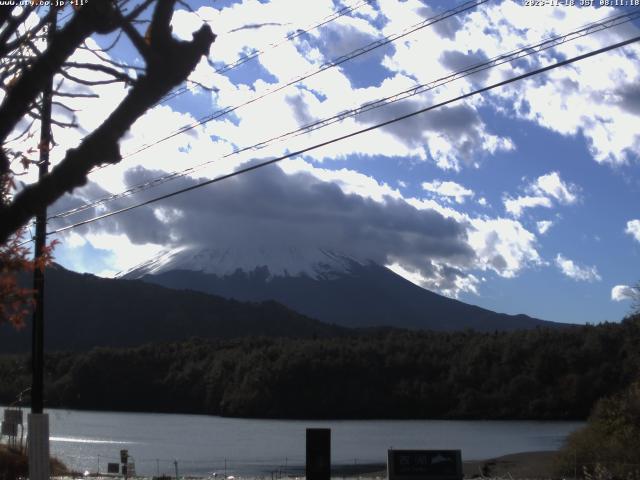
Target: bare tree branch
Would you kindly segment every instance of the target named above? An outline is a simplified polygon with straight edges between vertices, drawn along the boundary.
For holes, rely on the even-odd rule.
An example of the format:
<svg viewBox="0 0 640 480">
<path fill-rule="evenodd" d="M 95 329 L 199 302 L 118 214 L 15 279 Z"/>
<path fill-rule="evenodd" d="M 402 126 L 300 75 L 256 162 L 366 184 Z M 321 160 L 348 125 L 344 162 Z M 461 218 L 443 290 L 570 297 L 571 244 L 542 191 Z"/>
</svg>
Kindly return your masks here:
<svg viewBox="0 0 640 480">
<path fill-rule="evenodd" d="M 20 119 L 26 114 L 37 97 L 44 87 L 47 81 L 55 72 L 60 70 L 61 66 L 86 37 L 95 31 L 95 27 L 86 12 L 98 2 L 91 2 L 82 8 L 67 24 L 61 31 L 56 33 L 49 47 L 44 54 L 39 57 L 30 69 L 25 71 L 12 88 L 0 107 L 0 143 L 4 140 Z M 0 174 L 5 173 L 0 169 Z"/>
<path fill-rule="evenodd" d="M 62 92 L 58 90 L 54 90 L 53 95 L 58 97 L 79 98 L 99 98 L 99 95 L 98 95 L 94 93 L 80 93 L 66 92 Z"/>
<path fill-rule="evenodd" d="M 148 52 L 146 73 L 138 78 L 123 100 L 100 127 L 87 136 L 78 147 L 68 150 L 63 160 L 43 179 L 22 189 L 8 206 L 0 206 L 0 244 L 6 242 L 10 235 L 29 221 L 43 204 L 48 205 L 60 198 L 64 193 L 85 184 L 90 170 L 97 166 L 120 161 L 118 141 L 133 123 L 168 92 L 185 80 L 203 56 L 207 55 L 215 36 L 206 24 L 193 35 L 191 42 L 177 40 L 171 36 L 170 21 L 176 0 L 158 0 L 153 15 L 147 47 Z M 51 47 L 42 55 L 56 61 L 56 68 L 45 69 L 40 65 L 41 59 L 36 63 L 43 70 L 52 74 L 59 71 L 68 55 L 50 53 Z M 79 33 L 73 30 L 65 38 L 66 42 L 58 41 L 59 48 L 68 48 L 72 42 L 77 48 L 82 42 Z M 0 109 L 0 136 L 11 122 L 4 122 L 3 105 Z M 24 112 L 19 119 L 29 110 L 25 107 L 20 110 Z M 34 91 L 37 87 L 31 86 L 27 93 Z M 122 26 L 122 16 L 116 21 Z M 15 94 L 15 88 L 9 95 Z M 68 25 L 74 23 L 75 17 Z M 82 33 L 87 31 L 85 26 Z M 8 110 L 15 116 L 15 112 Z"/>
<path fill-rule="evenodd" d="M 76 83 L 87 86 L 93 86 L 104 85 L 123 82 L 119 79 L 97 80 L 89 80 L 83 79 L 72 74 L 64 70 L 62 70 L 58 73 L 65 78 Z M 126 82 L 129 83 L 135 83 L 133 82 Z"/>
<path fill-rule="evenodd" d="M 51 123 L 58 126 L 66 128 L 77 128 L 78 124 L 74 122 L 65 122 L 57 120 L 52 118 Z M 41 121 L 42 118 L 40 114 L 33 110 L 32 110 L 27 113 L 27 116 L 39 121 Z"/>
<path fill-rule="evenodd" d="M 113 60 L 107 57 L 100 54 L 99 51 L 94 50 L 90 50 L 92 54 L 102 61 L 111 65 L 117 68 L 126 69 L 132 69 L 141 72 L 145 70 L 143 67 L 121 63 Z M 99 50 L 102 51 L 108 51 L 108 49 L 103 50 Z"/>
<path fill-rule="evenodd" d="M 7 142 L 13 142 L 17 141 L 24 136 L 27 135 L 33 126 L 35 122 L 33 119 L 32 121 L 28 123 L 27 127 L 15 136 L 12 138 L 7 140 Z"/>
<path fill-rule="evenodd" d="M 30 5 L 23 8 L 23 11 L 18 16 L 14 17 L 10 14 L 14 11 L 10 8 L 6 9 L 9 14 L 4 20 L 7 22 L 7 26 L 0 34 L 0 56 L 4 56 L 11 48 L 7 45 L 13 35 L 17 32 L 19 25 L 24 22 L 29 15 L 37 8 L 34 5 Z"/>
<path fill-rule="evenodd" d="M 72 68 L 79 68 L 102 72 L 115 78 L 116 80 L 124 82 L 127 84 L 131 84 L 135 83 L 135 79 L 131 77 L 125 73 L 117 70 L 113 68 L 103 65 L 91 63 L 69 62 L 65 62 L 64 66 Z"/>
<path fill-rule="evenodd" d="M 119 13 L 120 19 L 120 25 L 122 29 L 135 47 L 147 62 L 148 62 L 151 54 L 151 50 L 140 33 L 134 28 L 132 24 L 128 21 Z"/>
</svg>

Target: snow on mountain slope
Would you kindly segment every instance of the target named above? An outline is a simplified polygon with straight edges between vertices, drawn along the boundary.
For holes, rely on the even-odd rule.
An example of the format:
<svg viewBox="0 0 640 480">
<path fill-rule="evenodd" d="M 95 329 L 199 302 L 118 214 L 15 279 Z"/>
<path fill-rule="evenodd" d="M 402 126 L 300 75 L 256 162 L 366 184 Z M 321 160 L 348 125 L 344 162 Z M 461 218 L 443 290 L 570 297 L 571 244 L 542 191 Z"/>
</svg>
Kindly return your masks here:
<svg viewBox="0 0 640 480">
<path fill-rule="evenodd" d="M 137 279 L 175 289 L 194 290 L 240 301 L 256 302 L 274 300 L 297 312 L 321 321 L 348 327 L 370 327 L 387 326 L 403 328 L 441 330 L 458 330 L 466 328 L 487 331 L 554 326 L 550 323 L 522 315 L 507 315 L 494 312 L 431 292 L 414 284 L 385 267 L 370 261 L 364 261 L 325 249 L 283 247 L 269 248 L 264 247 L 244 248 L 236 246 L 227 248 L 207 248 L 187 247 L 168 251 L 119 276 L 128 279 Z"/>
<path fill-rule="evenodd" d="M 354 265 L 363 265 L 367 263 L 346 255 L 319 248 L 271 247 L 244 248 L 240 247 L 218 248 L 207 248 L 188 246 L 166 251 L 117 276 L 123 278 L 140 278 L 146 275 L 155 275 L 174 270 L 189 270 L 223 277 L 240 272 L 250 273 L 258 269 L 267 268 L 269 273 L 269 278 L 278 277 L 295 277 L 304 276 L 314 279 L 330 279 L 349 273 Z"/>
</svg>

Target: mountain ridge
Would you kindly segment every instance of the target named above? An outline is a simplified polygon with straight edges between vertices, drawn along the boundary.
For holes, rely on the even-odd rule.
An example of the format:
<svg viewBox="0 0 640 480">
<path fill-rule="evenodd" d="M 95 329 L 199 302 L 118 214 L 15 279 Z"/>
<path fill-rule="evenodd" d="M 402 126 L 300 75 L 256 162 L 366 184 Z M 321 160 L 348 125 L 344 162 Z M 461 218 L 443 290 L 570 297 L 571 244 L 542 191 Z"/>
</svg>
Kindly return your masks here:
<svg viewBox="0 0 640 480">
<path fill-rule="evenodd" d="M 213 339 L 227 339 L 247 336 L 288 337 L 339 336 L 347 333 L 346 329 L 320 322 L 297 313 L 273 301 L 248 303 L 231 300 L 200 292 L 171 289 L 135 280 L 108 279 L 69 271 L 57 264 L 46 270 L 45 305 L 45 349 L 50 350 L 84 350 L 98 346 L 129 347 L 151 342 L 186 340 L 193 337 Z M 31 346 L 30 328 L 16 330 L 11 326 L 3 323 L 0 327 L 0 353 L 26 352 Z"/>
<path fill-rule="evenodd" d="M 274 300 L 309 317 L 351 328 L 374 327 L 389 327 L 449 331 L 469 328 L 480 331 L 526 329 L 541 326 L 555 327 L 567 325 L 538 319 L 522 314 L 512 315 L 495 312 L 432 292 L 412 283 L 389 269 L 370 260 L 362 260 L 325 249 L 317 249 L 317 254 L 303 252 L 298 258 L 322 259 L 310 264 L 297 264 L 293 270 L 282 268 L 283 262 L 274 267 L 266 261 L 239 262 L 244 268 L 229 268 L 224 261 L 230 257 L 240 258 L 241 253 L 229 254 L 229 249 L 204 249 L 184 248 L 157 262 L 147 262 L 127 272 L 122 278 L 133 278 L 175 289 L 195 290 L 241 301 L 255 301 Z"/>
</svg>

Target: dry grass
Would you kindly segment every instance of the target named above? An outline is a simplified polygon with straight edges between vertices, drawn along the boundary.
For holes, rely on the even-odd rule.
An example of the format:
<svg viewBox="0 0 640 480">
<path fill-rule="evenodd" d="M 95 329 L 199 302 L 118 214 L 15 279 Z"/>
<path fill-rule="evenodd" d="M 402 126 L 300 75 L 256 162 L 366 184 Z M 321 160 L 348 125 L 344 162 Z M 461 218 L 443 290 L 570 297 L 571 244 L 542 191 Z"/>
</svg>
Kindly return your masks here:
<svg viewBox="0 0 640 480">
<path fill-rule="evenodd" d="M 10 448 L 4 445 L 0 445 L 0 480 L 15 480 L 21 477 L 26 477 L 28 474 L 28 461 L 27 456 L 24 451 Z M 59 460 L 55 458 L 50 458 L 50 467 L 51 475 L 64 475 L 69 473 L 67 467 Z"/>
</svg>

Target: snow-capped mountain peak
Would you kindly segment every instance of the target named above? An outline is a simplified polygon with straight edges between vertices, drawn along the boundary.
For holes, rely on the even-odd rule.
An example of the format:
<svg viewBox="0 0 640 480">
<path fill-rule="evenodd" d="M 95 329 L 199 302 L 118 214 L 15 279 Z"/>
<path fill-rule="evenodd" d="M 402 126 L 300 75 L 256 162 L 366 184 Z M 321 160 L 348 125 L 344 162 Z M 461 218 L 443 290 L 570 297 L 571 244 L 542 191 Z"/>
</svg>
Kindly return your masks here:
<svg viewBox="0 0 640 480">
<path fill-rule="evenodd" d="M 127 271 L 119 273 L 117 277 L 130 278 L 138 278 L 148 275 L 154 275 L 173 270 L 189 270 L 224 277 L 239 272 L 251 273 L 259 269 L 268 269 L 268 278 L 277 277 L 293 277 L 304 276 L 314 279 L 329 279 L 349 273 L 354 265 L 363 265 L 367 263 L 344 254 L 321 248 L 302 248 L 290 246 L 272 247 L 263 246 L 250 248 L 234 247 L 210 247 L 184 246 L 164 251 Z"/>
</svg>

